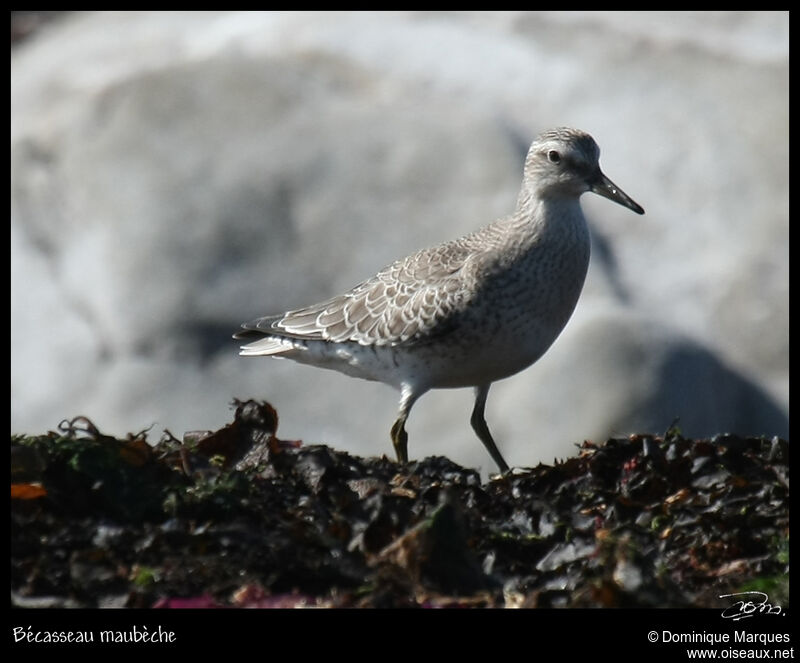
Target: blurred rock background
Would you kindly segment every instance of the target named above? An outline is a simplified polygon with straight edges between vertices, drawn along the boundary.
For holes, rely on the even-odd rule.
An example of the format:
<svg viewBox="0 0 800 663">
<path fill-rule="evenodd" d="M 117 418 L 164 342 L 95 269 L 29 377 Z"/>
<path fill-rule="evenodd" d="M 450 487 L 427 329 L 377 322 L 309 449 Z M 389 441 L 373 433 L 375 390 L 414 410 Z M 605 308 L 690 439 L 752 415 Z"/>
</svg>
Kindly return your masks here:
<svg viewBox="0 0 800 663">
<path fill-rule="evenodd" d="M 601 146 L 604 172 L 647 210 L 643 218 L 594 195 L 581 199 L 594 236 L 592 263 L 583 296 L 563 335 L 534 367 L 492 387 L 486 417 L 510 465 L 530 465 L 571 454 L 579 441 L 636 431 L 664 431 L 676 417 L 686 436 L 727 432 L 788 436 L 789 132 L 789 12 L 375 12 L 104 12 L 59 14 L 32 30 L 11 31 L 11 432 L 43 432 L 67 417 L 85 413 L 103 430 L 116 435 L 153 425 L 155 432 L 219 427 L 231 419 L 231 398 L 266 398 L 281 415 L 280 435 L 369 455 L 393 453 L 388 435 L 399 397 L 391 388 L 284 361 L 240 358 L 230 336 L 244 320 L 317 301 L 347 289 L 402 254 L 463 234 L 513 210 L 527 144 L 542 129 L 565 124 L 589 131 Z M 444 453 L 460 463 L 495 469 L 469 426 L 472 392 L 432 391 L 416 405 L 408 425 L 411 457 Z"/>
</svg>

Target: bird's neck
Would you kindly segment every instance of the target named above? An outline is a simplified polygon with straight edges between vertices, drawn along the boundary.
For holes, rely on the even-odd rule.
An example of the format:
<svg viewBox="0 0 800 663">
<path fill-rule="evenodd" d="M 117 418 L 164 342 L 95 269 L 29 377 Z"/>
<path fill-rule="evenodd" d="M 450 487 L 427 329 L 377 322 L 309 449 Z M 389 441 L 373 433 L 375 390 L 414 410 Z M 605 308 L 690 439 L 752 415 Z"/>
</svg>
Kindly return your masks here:
<svg viewBox="0 0 800 663">
<path fill-rule="evenodd" d="M 519 196 L 515 212 L 508 220 L 511 231 L 521 237 L 525 237 L 534 242 L 544 239 L 554 233 L 561 236 L 582 235 L 587 232 L 585 220 L 580 205 L 578 197 L 572 196 L 565 197 L 559 196 L 552 196 L 542 197 L 533 192 L 523 189 Z"/>
</svg>

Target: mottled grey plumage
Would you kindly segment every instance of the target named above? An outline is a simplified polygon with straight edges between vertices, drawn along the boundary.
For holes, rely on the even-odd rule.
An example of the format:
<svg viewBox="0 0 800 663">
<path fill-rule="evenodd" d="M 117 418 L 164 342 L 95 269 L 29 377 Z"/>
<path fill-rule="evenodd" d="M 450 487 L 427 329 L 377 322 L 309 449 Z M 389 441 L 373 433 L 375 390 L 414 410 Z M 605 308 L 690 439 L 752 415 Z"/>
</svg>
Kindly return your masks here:
<svg viewBox="0 0 800 663">
<path fill-rule="evenodd" d="M 514 213 L 464 237 L 420 251 L 394 263 L 346 293 L 315 305 L 248 322 L 233 337 L 252 341 L 240 349 L 243 356 L 278 356 L 393 385 L 401 391 L 400 411 L 390 433 L 399 461 L 407 463 L 407 436 L 404 425 L 413 403 L 430 388 L 475 386 L 476 400 L 470 423 L 502 471 L 508 469 L 485 423 L 484 409 L 490 383 L 514 374 L 535 362 L 548 349 L 571 316 L 583 285 L 589 261 L 589 232 L 578 201 L 581 194 L 591 190 L 642 215 L 645 211 L 602 174 L 598 163 L 599 149 L 590 135 L 567 127 L 540 133 L 527 154 L 522 186 Z"/>
</svg>

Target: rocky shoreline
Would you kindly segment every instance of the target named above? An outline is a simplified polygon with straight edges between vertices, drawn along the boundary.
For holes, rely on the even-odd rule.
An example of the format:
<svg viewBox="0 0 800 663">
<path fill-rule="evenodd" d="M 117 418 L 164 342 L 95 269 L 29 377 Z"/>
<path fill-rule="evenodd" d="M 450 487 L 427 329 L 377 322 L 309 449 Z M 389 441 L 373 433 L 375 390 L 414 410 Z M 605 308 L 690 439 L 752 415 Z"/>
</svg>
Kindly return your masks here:
<svg viewBox="0 0 800 663">
<path fill-rule="evenodd" d="M 671 607 L 722 608 L 719 595 L 751 590 L 765 592 L 774 603 L 788 606 L 789 444 L 785 440 L 720 435 L 710 440 L 685 439 L 675 427 L 662 435 L 636 435 L 599 444 L 584 442 L 573 457 L 482 481 L 478 473 L 438 456 L 400 466 L 385 457 L 361 458 L 323 446 L 278 439 L 276 411 L 265 402 L 236 402 L 234 421 L 216 432 L 187 434 L 181 442 L 167 431 L 155 445 L 147 442 L 147 430 L 120 440 L 103 434 L 85 416 L 61 423 L 60 430 L 37 436 L 11 436 L 11 604 L 17 608 L 66 607 L 208 608 L 223 607 Z"/>
</svg>

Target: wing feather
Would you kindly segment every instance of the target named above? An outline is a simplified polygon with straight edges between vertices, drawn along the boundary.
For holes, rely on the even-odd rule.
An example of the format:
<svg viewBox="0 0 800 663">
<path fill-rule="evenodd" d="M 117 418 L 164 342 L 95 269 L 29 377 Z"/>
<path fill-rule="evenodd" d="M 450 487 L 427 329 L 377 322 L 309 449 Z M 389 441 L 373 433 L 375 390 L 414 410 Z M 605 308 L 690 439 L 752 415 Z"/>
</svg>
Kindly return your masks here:
<svg viewBox="0 0 800 663">
<path fill-rule="evenodd" d="M 250 338 L 263 336 L 304 340 L 326 340 L 334 342 L 352 342 L 364 345 L 397 345 L 416 342 L 441 333 L 452 328 L 454 318 L 468 302 L 470 289 L 467 282 L 472 276 L 472 270 L 464 268 L 477 257 L 467 238 L 427 249 L 395 262 L 344 294 L 316 304 L 279 315 L 263 317 L 245 324 L 235 338 Z"/>
</svg>

